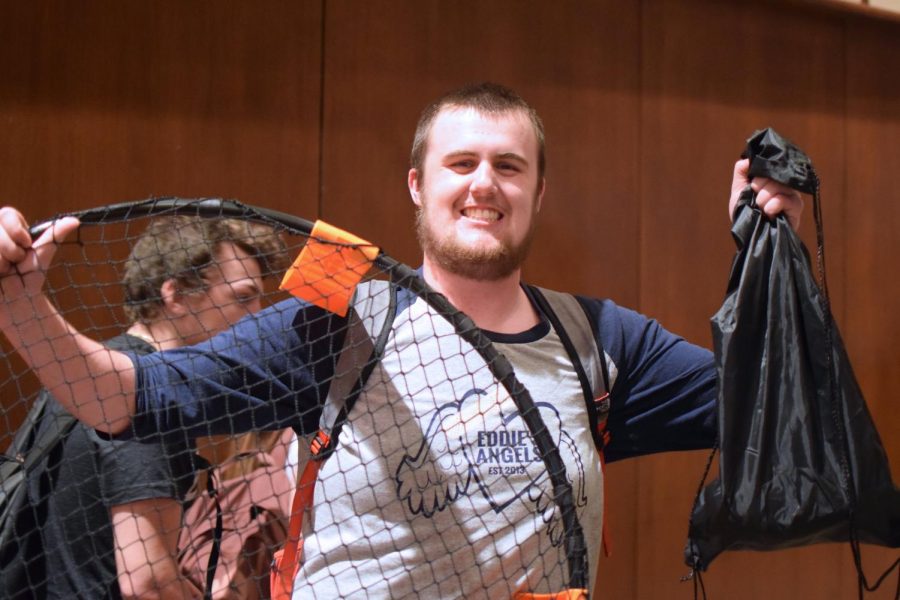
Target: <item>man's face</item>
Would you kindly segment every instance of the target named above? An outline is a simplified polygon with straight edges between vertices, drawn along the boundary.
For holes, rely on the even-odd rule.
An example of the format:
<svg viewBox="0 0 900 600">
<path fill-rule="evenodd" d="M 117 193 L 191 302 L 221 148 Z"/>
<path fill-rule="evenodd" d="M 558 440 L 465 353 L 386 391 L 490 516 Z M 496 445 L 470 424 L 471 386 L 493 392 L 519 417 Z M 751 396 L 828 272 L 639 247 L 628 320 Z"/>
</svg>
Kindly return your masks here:
<svg viewBox="0 0 900 600">
<path fill-rule="evenodd" d="M 543 193 L 543 180 L 538 181 L 538 144 L 533 127 L 524 112 L 512 112 L 500 115 L 485 115 L 472 109 L 444 108 L 434 120 L 429 134 L 422 174 L 414 169 L 409 171 L 408 184 L 414 201 L 418 207 L 417 230 L 427 263 L 458 275 L 478 280 L 497 280 L 515 272 L 525 258 L 532 236 Z"/>
<path fill-rule="evenodd" d="M 184 344 L 194 344 L 226 329 L 245 316 L 260 310 L 263 285 L 260 267 L 257 261 L 251 257 L 241 248 L 231 243 L 224 243 L 218 247 L 214 257 L 216 262 L 204 272 L 207 288 L 185 294 L 183 301 L 187 309 L 187 313 L 179 324 L 178 329 Z"/>
</svg>

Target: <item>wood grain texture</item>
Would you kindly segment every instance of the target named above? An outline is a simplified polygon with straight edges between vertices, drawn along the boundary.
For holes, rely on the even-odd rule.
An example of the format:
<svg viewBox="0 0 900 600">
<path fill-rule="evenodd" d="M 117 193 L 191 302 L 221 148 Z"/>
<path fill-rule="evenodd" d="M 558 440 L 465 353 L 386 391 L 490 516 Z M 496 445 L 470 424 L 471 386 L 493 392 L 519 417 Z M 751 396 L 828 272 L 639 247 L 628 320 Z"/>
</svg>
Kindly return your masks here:
<svg viewBox="0 0 900 600">
<path fill-rule="evenodd" d="M 4 139 L 0 147 L 0 195 L 5 201 L 24 203 L 28 218 L 43 218 L 61 210 L 160 195 L 235 197 L 267 206 L 315 211 L 317 198 L 320 43 L 319 1 L 285 2 L 268 0 L 254 5 L 206 1 L 141 3 L 100 0 L 77 4 L 46 0 L 30 3 L 3 2 L 0 23 L 0 112 Z"/>
<path fill-rule="evenodd" d="M 606 296 L 649 315 L 697 344 L 710 346 L 709 318 L 721 304 L 733 249 L 725 206 L 734 162 L 753 130 L 772 125 L 811 155 L 822 179 L 829 280 L 835 316 L 896 474 L 900 457 L 900 410 L 895 399 L 900 382 L 900 327 L 896 270 L 900 222 L 894 173 L 900 169 L 900 24 L 842 11 L 816 9 L 813 2 L 728 3 L 705 0 L 579 1 L 477 0 L 266 0 L 254 3 L 166 0 L 150 3 L 97 0 L 86 2 L 0 0 L 0 201 L 22 206 L 29 220 L 76 208 L 155 195 L 226 196 L 308 217 L 321 217 L 368 238 L 407 263 L 420 262 L 406 182 L 409 149 L 418 112 L 438 94 L 470 81 L 495 80 L 517 89 L 543 116 L 547 130 L 548 184 L 537 239 L 525 273 L 530 282 L 594 296 Z M 609 513 L 614 555 L 600 563 L 599 599 L 691 598 L 690 584 L 679 583 L 688 516 L 707 453 L 645 457 L 608 466 Z M 718 558 L 705 578 L 711 599 L 855 598 L 855 574 L 845 544 L 772 553 L 730 553 Z M 866 548 L 868 573 L 879 572 L 897 552 Z M 810 211 L 801 232 L 809 244 L 814 238 Z M 11 412 L 0 427 L 12 428 L 21 416 Z M 17 362 L 13 368 L 25 382 L 29 376 Z M 4 403 L 19 392 L 3 388 Z M 885 589 L 870 598 L 891 597 Z"/>
<path fill-rule="evenodd" d="M 413 208 L 406 186 L 409 150 L 419 112 L 436 96 L 466 83 L 493 80 L 513 87 L 542 113 L 548 134 L 548 187 L 537 241 L 528 268 L 529 279 L 594 294 L 633 295 L 637 275 L 627 262 L 635 259 L 636 207 L 636 126 L 637 8 L 613 2 L 497 2 L 377 1 L 363 3 L 341 0 L 327 3 L 325 105 L 323 163 L 324 215 L 340 215 L 342 223 L 368 237 L 390 240 L 390 252 L 414 264 L 420 260 L 412 229 Z"/>
<path fill-rule="evenodd" d="M 845 279 L 840 286 L 845 302 L 841 331 L 858 380 L 892 466 L 895 484 L 900 478 L 900 405 L 897 400 L 900 383 L 900 313 L 897 309 L 900 296 L 900 279 L 896 276 L 900 247 L 900 194 L 897 184 L 897 174 L 900 167 L 900 81 L 894 75 L 900 67 L 900 25 L 853 22 L 847 26 L 847 87 L 848 91 L 845 208 L 843 213 L 834 214 L 828 223 L 830 231 L 843 230 L 845 243 L 837 260 L 842 260 Z M 864 546 L 864 566 L 870 580 L 885 570 L 898 557 L 898 551 Z M 895 575 L 874 598 L 890 599 L 898 583 Z M 855 589 L 849 581 L 843 597 L 850 597 Z"/>
<path fill-rule="evenodd" d="M 318 0 L 261 2 L 254 4 L 167 0 L 151 3 L 96 0 L 82 4 L 48 0 L 24 3 L 0 1 L 0 202 L 19 206 L 29 220 L 44 219 L 63 211 L 161 195 L 222 196 L 314 217 L 318 206 L 318 163 L 321 6 Z M 3 388 L 3 403 L 12 404 L 34 384 L 24 373 L 23 389 Z M 99 319 L 97 334 L 104 337 L 114 334 L 117 318 Z M 5 418 L 12 429 L 25 414 L 19 405 Z"/>
</svg>

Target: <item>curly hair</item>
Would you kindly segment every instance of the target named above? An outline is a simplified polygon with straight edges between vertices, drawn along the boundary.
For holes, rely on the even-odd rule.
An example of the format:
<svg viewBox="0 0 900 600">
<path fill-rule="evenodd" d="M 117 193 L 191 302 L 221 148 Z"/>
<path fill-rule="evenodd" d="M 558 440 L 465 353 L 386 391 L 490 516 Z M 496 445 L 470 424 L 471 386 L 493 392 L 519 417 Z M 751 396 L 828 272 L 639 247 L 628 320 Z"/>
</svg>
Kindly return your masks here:
<svg viewBox="0 0 900 600">
<path fill-rule="evenodd" d="M 188 292 L 202 290 L 206 285 L 206 270 L 213 264 L 218 246 L 224 243 L 233 243 L 257 261 L 264 278 L 281 275 L 289 263 L 285 243 L 275 230 L 268 226 L 239 219 L 214 219 L 186 216 L 173 216 L 154 219 L 134 244 L 126 262 L 122 281 L 125 292 L 125 314 L 131 322 L 150 322 L 160 315 L 162 304 L 161 287 L 167 280 L 173 280 L 179 290 Z"/>
</svg>

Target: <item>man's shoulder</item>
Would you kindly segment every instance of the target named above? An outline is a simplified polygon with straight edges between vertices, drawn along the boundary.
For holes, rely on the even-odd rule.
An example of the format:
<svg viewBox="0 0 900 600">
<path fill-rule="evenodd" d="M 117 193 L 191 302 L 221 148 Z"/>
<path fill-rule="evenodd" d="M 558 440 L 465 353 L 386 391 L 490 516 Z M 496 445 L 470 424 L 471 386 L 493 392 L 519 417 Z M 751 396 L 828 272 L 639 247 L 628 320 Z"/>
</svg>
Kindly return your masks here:
<svg viewBox="0 0 900 600">
<path fill-rule="evenodd" d="M 620 305 L 610 298 L 600 298 L 558 291 L 547 288 L 539 287 L 540 290 L 558 294 L 566 294 L 574 298 L 587 315 L 594 338 L 599 346 L 617 363 L 625 355 L 636 351 L 645 346 L 648 334 L 651 339 L 658 339 L 656 333 L 660 328 L 656 321 L 634 310 Z"/>
<path fill-rule="evenodd" d="M 646 321 L 647 318 L 636 311 L 620 305 L 610 298 L 601 298 L 589 296 L 582 294 L 562 291 L 540 286 L 525 284 L 530 288 L 534 288 L 546 293 L 567 295 L 575 299 L 588 314 L 598 329 L 602 330 L 613 325 L 619 327 L 632 325 L 638 321 Z"/>
<path fill-rule="evenodd" d="M 144 340 L 135 336 L 126 333 L 122 333 L 103 342 L 104 346 L 113 350 L 134 352 L 140 354 L 148 354 L 156 351 L 156 348 Z"/>
</svg>

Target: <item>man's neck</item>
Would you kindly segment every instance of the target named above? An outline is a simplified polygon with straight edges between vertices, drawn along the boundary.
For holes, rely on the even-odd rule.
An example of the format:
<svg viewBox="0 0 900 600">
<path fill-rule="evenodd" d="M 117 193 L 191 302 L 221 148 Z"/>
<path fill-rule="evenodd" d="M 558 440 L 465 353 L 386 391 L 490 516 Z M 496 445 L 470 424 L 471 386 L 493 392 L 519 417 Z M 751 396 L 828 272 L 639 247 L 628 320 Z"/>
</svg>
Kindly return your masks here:
<svg viewBox="0 0 900 600">
<path fill-rule="evenodd" d="M 150 323 L 135 323 L 125 332 L 128 334 L 143 340 L 153 346 L 158 350 L 164 350 L 179 347 L 180 345 L 177 335 L 173 328 L 166 321 L 158 321 Z"/>
<path fill-rule="evenodd" d="M 513 334 L 523 332 L 536 325 L 541 320 L 520 284 L 521 272 L 517 270 L 507 277 L 497 280 L 474 280 L 448 272 L 429 262 L 426 257 L 424 264 L 424 279 L 435 289 L 447 297 L 452 304 L 471 318 L 479 328 L 498 333 Z"/>
</svg>

